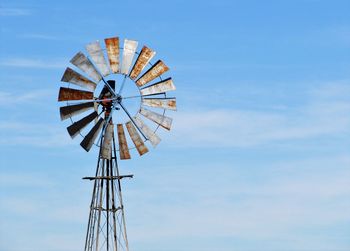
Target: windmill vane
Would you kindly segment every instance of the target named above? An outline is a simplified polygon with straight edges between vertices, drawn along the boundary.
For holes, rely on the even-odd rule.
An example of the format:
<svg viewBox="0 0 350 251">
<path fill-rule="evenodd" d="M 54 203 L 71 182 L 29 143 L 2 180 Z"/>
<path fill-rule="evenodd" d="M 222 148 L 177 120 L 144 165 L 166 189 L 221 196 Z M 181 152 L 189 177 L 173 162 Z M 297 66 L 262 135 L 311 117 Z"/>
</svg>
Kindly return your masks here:
<svg viewBox="0 0 350 251">
<path fill-rule="evenodd" d="M 169 110 L 176 111 L 176 98 L 167 96 L 167 92 L 176 90 L 171 77 L 161 78 L 170 69 L 163 61 L 157 60 L 153 65 L 151 61 L 155 56 L 156 52 L 144 45 L 138 53 L 138 42 L 133 40 L 125 39 L 122 48 L 118 37 L 104 39 L 104 49 L 99 41 L 92 42 L 86 45 L 86 54 L 79 52 L 70 60 L 73 68 L 67 67 L 60 81 L 67 83 L 68 86 L 59 88 L 58 102 L 67 102 L 60 109 L 60 120 L 70 120 L 72 124 L 66 128 L 70 136 L 75 139 L 79 134 L 83 137 L 80 144 L 85 151 L 89 152 L 94 144 L 98 150 L 98 158 L 95 176 L 82 178 L 94 182 L 84 250 L 89 251 L 112 250 L 129 250 L 121 185 L 121 180 L 125 178 L 133 178 L 133 174 L 123 175 L 119 174 L 118 161 L 131 159 L 131 149 L 136 149 L 140 156 L 149 152 L 148 146 L 156 147 L 162 141 L 156 132 L 160 127 L 167 130 L 171 129 L 172 119 L 164 114 Z M 125 94 L 133 87 L 134 93 Z M 124 117 L 126 121 L 119 121 Z"/>
</svg>

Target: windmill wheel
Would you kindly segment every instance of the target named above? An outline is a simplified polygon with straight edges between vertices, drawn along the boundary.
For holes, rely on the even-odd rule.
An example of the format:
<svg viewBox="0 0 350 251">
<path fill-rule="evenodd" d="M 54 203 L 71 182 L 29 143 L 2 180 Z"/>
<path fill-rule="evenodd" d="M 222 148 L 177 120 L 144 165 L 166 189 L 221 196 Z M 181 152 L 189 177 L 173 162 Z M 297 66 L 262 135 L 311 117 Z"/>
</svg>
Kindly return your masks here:
<svg viewBox="0 0 350 251">
<path fill-rule="evenodd" d="M 65 106 L 60 107 L 60 114 L 61 120 L 71 119 L 72 124 L 66 128 L 73 139 L 80 134 L 83 138 L 80 144 L 87 152 L 95 145 L 100 148 L 100 154 L 102 158 L 111 159 L 111 144 L 113 137 L 117 135 L 120 159 L 130 159 L 130 149 L 136 148 L 140 155 L 147 153 L 149 143 L 154 147 L 159 144 L 160 139 L 156 132 L 161 127 L 169 131 L 172 123 L 172 118 L 165 116 L 166 110 L 176 110 L 176 99 L 167 97 L 166 92 L 176 90 L 171 77 L 162 78 L 169 69 L 160 59 L 153 64 L 151 62 L 156 52 L 144 45 L 141 50 L 137 51 L 138 41 L 125 39 L 123 47 L 119 47 L 119 37 L 105 38 L 105 49 L 103 49 L 98 41 L 86 45 L 87 56 L 82 52 L 78 52 L 69 62 L 74 66 L 66 68 L 61 81 L 67 83 L 67 87 L 61 87 L 59 91 L 58 102 L 66 102 Z M 136 147 L 128 147 L 132 144 Z"/>
</svg>

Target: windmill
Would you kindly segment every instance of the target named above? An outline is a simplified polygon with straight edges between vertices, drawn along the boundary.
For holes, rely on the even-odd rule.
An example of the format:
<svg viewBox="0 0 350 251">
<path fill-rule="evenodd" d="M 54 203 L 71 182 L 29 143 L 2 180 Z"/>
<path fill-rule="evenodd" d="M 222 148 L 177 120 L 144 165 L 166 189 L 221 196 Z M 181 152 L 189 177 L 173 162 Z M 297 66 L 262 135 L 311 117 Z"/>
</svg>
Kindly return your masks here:
<svg viewBox="0 0 350 251">
<path fill-rule="evenodd" d="M 86 45 L 87 55 L 79 51 L 70 61 L 73 67 L 67 67 L 61 80 L 66 83 L 67 87 L 60 87 L 58 101 L 67 103 L 59 109 L 61 120 L 69 120 L 72 124 L 66 128 L 71 137 L 82 136 L 81 147 L 88 152 L 95 145 L 98 150 L 98 155 L 95 176 L 83 178 L 94 182 L 84 251 L 117 250 L 129 250 L 121 185 L 121 179 L 132 178 L 134 175 L 120 175 L 117 161 L 131 159 L 130 149 L 136 149 L 140 156 L 148 152 L 148 145 L 157 146 L 161 140 L 156 133 L 159 128 L 170 130 L 173 119 L 165 115 L 167 110 L 176 110 L 176 99 L 167 97 L 167 92 L 176 90 L 171 78 L 162 78 L 169 69 L 161 60 L 151 63 L 156 53 L 145 45 L 137 52 L 138 42 L 133 40 L 125 39 L 121 48 L 118 37 L 104 39 L 105 50 L 99 41 L 92 42 Z"/>
</svg>

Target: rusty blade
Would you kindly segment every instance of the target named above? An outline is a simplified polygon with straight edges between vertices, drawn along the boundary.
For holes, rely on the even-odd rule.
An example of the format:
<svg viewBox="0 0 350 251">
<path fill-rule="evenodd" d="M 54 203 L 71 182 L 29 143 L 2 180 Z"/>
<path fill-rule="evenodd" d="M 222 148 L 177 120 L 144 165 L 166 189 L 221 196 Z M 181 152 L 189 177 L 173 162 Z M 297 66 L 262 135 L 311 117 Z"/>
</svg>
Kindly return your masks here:
<svg viewBox="0 0 350 251">
<path fill-rule="evenodd" d="M 105 39 L 105 43 L 109 60 L 110 67 L 113 73 L 118 73 L 119 69 L 119 39 L 118 37 L 114 37 L 112 38 L 107 38 Z"/>
<path fill-rule="evenodd" d="M 168 78 L 164 80 L 151 85 L 147 87 L 140 90 L 142 96 L 143 95 L 148 95 L 157 94 L 169 91 L 172 91 L 176 89 L 171 78 Z"/>
<path fill-rule="evenodd" d="M 127 129 L 132 140 L 140 155 L 142 155 L 148 152 L 148 148 L 145 145 L 140 136 L 136 130 L 136 129 L 132 123 L 131 121 L 130 121 L 126 123 L 126 125 Z"/>
<path fill-rule="evenodd" d="M 123 54 L 122 61 L 121 69 L 121 73 L 127 75 L 131 66 L 136 49 L 138 45 L 138 43 L 137 41 L 125 39 L 124 42 Z"/>
<path fill-rule="evenodd" d="M 93 91 L 94 91 L 96 87 L 96 83 L 93 82 L 75 71 L 68 67 L 67 67 L 63 75 L 61 80 L 62 82 L 66 82 L 74 84 L 90 90 Z"/>
<path fill-rule="evenodd" d="M 70 61 L 70 62 L 84 72 L 97 83 L 101 80 L 101 76 L 98 72 L 95 67 L 92 63 L 82 52 L 78 52 Z"/>
<path fill-rule="evenodd" d="M 70 105 L 62 107 L 60 107 L 60 114 L 61 120 L 64 120 L 70 117 L 77 115 L 86 111 L 94 108 L 95 102 L 85 102 L 87 103 L 83 103 L 74 105 Z"/>
<path fill-rule="evenodd" d="M 151 143 L 153 147 L 155 147 L 159 144 L 161 140 L 158 135 L 153 132 L 143 121 L 138 115 L 134 117 L 134 120 L 136 124 L 145 135 Z"/>
<path fill-rule="evenodd" d="M 123 125 L 121 124 L 117 124 L 117 129 L 119 145 L 119 149 L 120 159 L 122 160 L 127 159 L 131 159 L 127 142 L 124 131 Z"/>
<path fill-rule="evenodd" d="M 158 60 L 153 66 L 136 81 L 136 84 L 140 87 L 148 83 L 154 79 L 158 77 L 170 69 L 160 60 Z"/>
<path fill-rule="evenodd" d="M 110 74 L 110 71 L 105 58 L 101 47 L 99 41 L 97 41 L 86 45 L 86 49 L 98 69 L 103 76 L 106 76 Z"/>
<path fill-rule="evenodd" d="M 87 152 L 90 150 L 95 140 L 100 132 L 102 128 L 104 119 L 102 118 L 99 119 L 99 120 L 85 137 L 81 143 L 80 144 Z"/>
<path fill-rule="evenodd" d="M 113 124 L 109 123 L 107 127 L 105 132 L 104 137 L 101 148 L 101 157 L 105 159 L 111 159 L 112 147 L 111 143 L 112 143 L 113 134 L 114 126 Z"/>
<path fill-rule="evenodd" d="M 137 77 L 141 72 L 154 56 L 156 53 L 156 52 L 149 48 L 145 46 L 144 46 L 141 51 L 131 71 L 130 76 L 131 79 L 135 80 Z"/>
<path fill-rule="evenodd" d="M 146 109 L 142 108 L 141 108 L 139 113 L 141 114 L 152 121 L 158 124 L 164 128 L 168 130 L 170 130 L 172 122 L 172 118 L 165 116 L 162 115 Z"/>
<path fill-rule="evenodd" d="M 59 91 L 58 101 L 78 100 L 89 100 L 93 99 L 93 92 L 84 91 L 73 89 L 62 87 L 61 87 Z"/>
<path fill-rule="evenodd" d="M 97 117 L 98 117 L 98 113 L 95 111 L 83 118 L 78 121 L 74 122 L 73 124 L 68 127 L 67 128 L 68 132 L 73 139 L 83 128 L 84 128 Z"/>
<path fill-rule="evenodd" d="M 158 108 L 161 108 L 171 110 L 176 110 L 176 98 L 143 98 L 142 100 L 142 104 L 146 106 Z"/>
</svg>

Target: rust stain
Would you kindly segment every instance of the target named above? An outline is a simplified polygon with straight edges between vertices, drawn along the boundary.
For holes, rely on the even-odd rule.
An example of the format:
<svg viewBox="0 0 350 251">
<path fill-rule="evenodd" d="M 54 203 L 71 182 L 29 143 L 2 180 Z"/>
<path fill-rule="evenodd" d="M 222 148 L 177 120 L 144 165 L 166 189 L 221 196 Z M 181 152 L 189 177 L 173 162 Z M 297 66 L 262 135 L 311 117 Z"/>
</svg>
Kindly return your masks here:
<svg viewBox="0 0 350 251">
<path fill-rule="evenodd" d="M 79 86 L 93 91 L 96 87 L 96 83 L 93 82 L 75 71 L 68 67 L 67 67 L 62 77 L 61 81 L 64 82 L 68 82 Z"/>
<path fill-rule="evenodd" d="M 144 95 L 148 95 L 161 93 L 169 91 L 172 91 L 176 89 L 171 78 L 168 78 L 164 80 L 156 83 L 140 90 L 141 94 Z"/>
<path fill-rule="evenodd" d="M 160 60 L 159 60 L 143 75 L 136 81 L 136 84 L 140 87 L 146 84 L 154 79 L 158 77 L 170 69 Z"/>
<path fill-rule="evenodd" d="M 136 130 L 134 126 L 131 121 L 130 121 L 126 123 L 126 125 L 127 129 L 132 140 L 140 155 L 142 155 L 148 152 L 148 148 L 145 145 L 140 136 Z"/>
<path fill-rule="evenodd" d="M 77 100 L 89 100 L 93 99 L 93 94 L 92 92 L 84 91 L 73 89 L 62 87 L 61 87 L 59 91 L 58 101 Z"/>
<path fill-rule="evenodd" d="M 176 110 L 176 99 L 174 98 L 165 99 L 157 98 L 151 99 L 153 98 L 146 98 L 142 100 L 142 104 L 146 106 L 152 107 L 161 108 L 172 110 Z"/>
<path fill-rule="evenodd" d="M 156 53 L 156 52 L 149 48 L 145 46 L 144 46 L 141 51 L 131 71 L 130 76 L 131 79 L 135 80 L 137 77 L 149 62 L 154 56 Z"/>
<path fill-rule="evenodd" d="M 99 41 L 97 41 L 86 45 L 86 49 L 88 52 L 93 61 L 104 77 L 110 74 L 110 70 L 108 66 L 100 44 Z"/>
<path fill-rule="evenodd" d="M 124 160 L 125 159 L 131 159 L 131 158 L 128 147 L 127 141 L 125 136 L 124 129 L 122 124 L 117 124 L 117 129 L 119 145 L 119 149 L 120 159 Z"/>
<path fill-rule="evenodd" d="M 118 73 L 119 71 L 119 39 L 118 37 L 114 37 L 112 38 L 106 38 L 105 41 L 106 47 L 110 65 L 110 67 L 113 73 Z"/>
<path fill-rule="evenodd" d="M 103 144 L 102 145 L 101 154 L 102 158 L 111 160 L 112 144 L 111 146 L 113 136 L 114 126 L 112 123 L 109 123 L 107 126 L 104 136 Z"/>
</svg>

